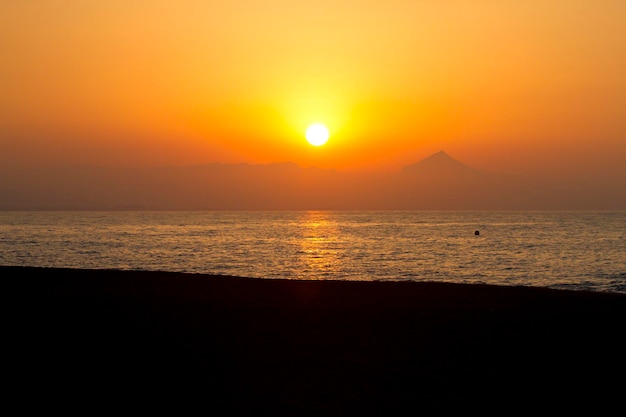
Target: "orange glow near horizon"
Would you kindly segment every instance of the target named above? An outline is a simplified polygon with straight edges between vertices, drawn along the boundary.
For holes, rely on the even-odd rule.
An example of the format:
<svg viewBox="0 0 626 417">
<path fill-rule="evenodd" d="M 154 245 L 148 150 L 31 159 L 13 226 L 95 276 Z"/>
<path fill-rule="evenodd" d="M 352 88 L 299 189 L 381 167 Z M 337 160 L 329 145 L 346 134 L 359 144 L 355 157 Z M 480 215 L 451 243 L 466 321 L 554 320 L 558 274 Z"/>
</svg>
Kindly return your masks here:
<svg viewBox="0 0 626 417">
<path fill-rule="evenodd" d="M 0 102 L 0 151 L 3 165 L 32 166 L 67 164 L 166 166 L 229 162 L 263 163 L 292 161 L 301 165 L 342 170 L 395 170 L 443 149 L 471 165 L 488 170 L 577 170 L 581 159 L 602 165 L 607 157 L 615 162 L 626 157 L 625 97 L 626 3 L 616 0 L 483 3 L 454 0 L 450 2 L 359 2 L 352 0 L 305 2 L 274 0 L 262 4 L 240 0 L 224 2 L 110 0 L 49 2 L 24 0 L 0 4 L 0 78 L 3 92 Z M 333 135 L 321 153 L 303 140 L 303 133 L 313 121 L 322 121 Z"/>
</svg>

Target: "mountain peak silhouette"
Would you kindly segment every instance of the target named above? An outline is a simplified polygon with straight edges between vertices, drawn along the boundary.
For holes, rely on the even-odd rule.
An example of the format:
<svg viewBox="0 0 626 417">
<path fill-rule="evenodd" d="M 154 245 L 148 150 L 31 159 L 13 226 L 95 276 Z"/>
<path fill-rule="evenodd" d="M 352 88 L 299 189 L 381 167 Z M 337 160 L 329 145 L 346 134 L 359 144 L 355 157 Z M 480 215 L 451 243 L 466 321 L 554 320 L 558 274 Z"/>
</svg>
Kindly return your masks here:
<svg viewBox="0 0 626 417">
<path fill-rule="evenodd" d="M 432 175 L 432 174 L 443 175 L 465 175 L 478 173 L 478 171 L 469 167 L 448 155 L 445 151 L 442 150 L 425 158 L 415 164 L 407 166 L 402 169 L 402 173 Z"/>
</svg>

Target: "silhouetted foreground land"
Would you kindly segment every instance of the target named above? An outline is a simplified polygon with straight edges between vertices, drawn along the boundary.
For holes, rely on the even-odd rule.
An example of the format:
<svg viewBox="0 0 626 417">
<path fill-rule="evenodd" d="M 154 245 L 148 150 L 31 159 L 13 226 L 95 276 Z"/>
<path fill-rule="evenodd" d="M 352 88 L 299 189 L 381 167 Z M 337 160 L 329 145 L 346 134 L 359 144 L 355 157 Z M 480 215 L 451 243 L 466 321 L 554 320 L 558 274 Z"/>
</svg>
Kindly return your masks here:
<svg viewBox="0 0 626 417">
<path fill-rule="evenodd" d="M 522 411 L 606 411 L 623 405 L 626 344 L 623 336 L 626 313 L 626 295 L 560 291 L 536 288 L 430 283 L 386 283 L 267 280 L 170 273 L 0 267 L 6 311 L 3 342 L 5 350 L 5 398 L 17 402 L 22 410 L 76 412 L 88 416 L 100 411 L 149 413 L 221 415 L 322 416 L 472 414 L 512 415 Z"/>
</svg>

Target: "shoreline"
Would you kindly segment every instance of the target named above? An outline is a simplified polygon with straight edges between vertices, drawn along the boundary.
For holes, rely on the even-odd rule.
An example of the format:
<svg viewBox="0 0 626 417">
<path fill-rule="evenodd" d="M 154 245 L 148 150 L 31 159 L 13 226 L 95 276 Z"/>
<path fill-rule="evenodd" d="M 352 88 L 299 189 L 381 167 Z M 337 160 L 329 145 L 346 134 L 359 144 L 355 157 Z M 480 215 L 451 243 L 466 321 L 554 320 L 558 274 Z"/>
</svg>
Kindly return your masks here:
<svg viewBox="0 0 626 417">
<path fill-rule="evenodd" d="M 28 395 L 31 399 L 25 407 L 77 409 L 86 401 L 94 409 L 199 413 L 219 415 L 329 416 L 481 413 L 510 414 L 523 410 L 571 410 L 608 411 L 621 404 L 626 344 L 620 332 L 626 317 L 626 294 L 544 288 L 424 282 L 308 281 L 233 277 L 165 272 L 14 267 L 0 267 L 9 311 L 9 342 L 15 395 Z"/>
</svg>

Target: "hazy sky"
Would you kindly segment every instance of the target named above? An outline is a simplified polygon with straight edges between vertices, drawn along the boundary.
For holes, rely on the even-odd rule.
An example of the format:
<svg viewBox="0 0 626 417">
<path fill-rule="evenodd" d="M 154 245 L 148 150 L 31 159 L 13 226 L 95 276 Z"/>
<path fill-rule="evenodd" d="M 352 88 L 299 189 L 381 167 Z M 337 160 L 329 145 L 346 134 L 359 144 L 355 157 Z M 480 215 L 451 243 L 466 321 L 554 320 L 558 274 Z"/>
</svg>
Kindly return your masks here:
<svg viewBox="0 0 626 417">
<path fill-rule="evenodd" d="M 368 169 L 396 170 L 442 149 L 467 164 L 483 170 L 523 172 L 595 172 L 626 177 L 626 15 L 626 0 L 471 0 L 422 1 L 418 0 L 214 1 L 188 0 L 0 0 L 0 163 L 4 166 L 96 165 L 103 166 L 149 166 L 239 162 L 262 163 L 287 161 L 341 170 Z M 332 134 L 327 145 L 316 149 L 305 142 L 304 129 L 313 122 L 325 123 Z"/>
</svg>

